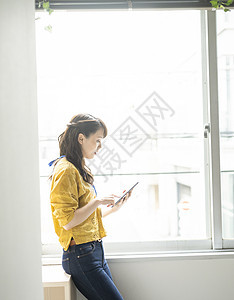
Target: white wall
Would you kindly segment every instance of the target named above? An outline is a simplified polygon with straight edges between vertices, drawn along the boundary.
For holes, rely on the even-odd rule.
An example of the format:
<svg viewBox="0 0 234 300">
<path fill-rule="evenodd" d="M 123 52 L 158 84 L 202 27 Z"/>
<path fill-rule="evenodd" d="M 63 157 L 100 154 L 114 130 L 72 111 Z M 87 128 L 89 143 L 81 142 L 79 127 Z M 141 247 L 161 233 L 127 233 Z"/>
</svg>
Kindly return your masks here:
<svg viewBox="0 0 234 300">
<path fill-rule="evenodd" d="M 111 261 L 109 265 L 115 282 L 122 294 L 125 300 L 201 300 L 234 300 L 234 259 L 187 259 L 183 260 L 169 259 L 151 260 L 143 261 L 121 262 L 115 262 Z"/>
<path fill-rule="evenodd" d="M 0 229 L 1 252 L 0 275 L 0 298 L 6 300 L 43 300 L 43 293 L 41 279 L 41 254 L 40 221 L 39 183 L 38 154 L 37 114 L 36 91 L 36 73 L 34 15 L 34 0 L 0 0 L 0 7 L 0 159 Z"/>
<path fill-rule="evenodd" d="M 108 262 L 115 283 L 125 300 L 234 300 L 234 259 L 221 258 L 203 259 L 196 258 L 194 259 L 157 258 L 155 259 L 123 261 L 123 262 L 111 260 Z M 77 291 L 77 300 L 82 300 L 86 299 Z"/>
</svg>

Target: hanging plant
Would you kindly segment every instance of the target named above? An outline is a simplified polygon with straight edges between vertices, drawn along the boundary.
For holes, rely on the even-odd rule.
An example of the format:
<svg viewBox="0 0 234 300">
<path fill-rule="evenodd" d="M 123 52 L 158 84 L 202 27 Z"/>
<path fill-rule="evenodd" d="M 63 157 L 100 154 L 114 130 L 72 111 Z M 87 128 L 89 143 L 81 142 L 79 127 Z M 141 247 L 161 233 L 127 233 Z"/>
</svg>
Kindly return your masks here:
<svg viewBox="0 0 234 300">
<path fill-rule="evenodd" d="M 50 7 L 50 1 L 48 0 L 40 0 L 42 1 L 38 1 L 37 6 L 39 8 L 43 8 L 44 10 L 44 11 L 48 12 L 49 15 L 51 15 L 53 11 Z M 52 26 L 50 25 L 48 25 L 44 27 L 45 30 L 51 33 L 52 31 Z"/>
<path fill-rule="evenodd" d="M 43 1 L 39 1 L 38 4 L 38 8 L 42 8 L 49 13 L 49 15 L 54 11 L 50 8 L 50 4 L 49 0 L 41 0 Z"/>
<path fill-rule="evenodd" d="M 209 2 L 211 3 L 211 4 L 213 8 L 218 9 L 222 9 L 226 12 L 231 11 L 228 7 L 232 4 L 233 4 L 234 0 L 221 1 L 221 0 L 214 0 Z"/>
</svg>

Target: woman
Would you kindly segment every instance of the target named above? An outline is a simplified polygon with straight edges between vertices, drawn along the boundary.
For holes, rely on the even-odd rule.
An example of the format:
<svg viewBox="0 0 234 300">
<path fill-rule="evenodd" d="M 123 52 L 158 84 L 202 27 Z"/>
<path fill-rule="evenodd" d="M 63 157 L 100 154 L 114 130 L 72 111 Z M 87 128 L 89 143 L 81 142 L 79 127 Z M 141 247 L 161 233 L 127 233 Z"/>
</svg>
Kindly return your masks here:
<svg viewBox="0 0 234 300">
<path fill-rule="evenodd" d="M 85 158 L 92 159 L 97 153 L 101 147 L 101 140 L 107 136 L 107 129 L 103 121 L 90 115 L 79 114 L 73 117 L 66 129 L 59 137 L 60 158 L 50 163 L 50 165 L 54 164 L 50 196 L 51 208 L 55 231 L 59 238 L 59 242 L 63 248 L 62 266 L 66 273 L 70 274 L 74 283 L 80 292 L 88 299 L 118 300 L 123 298 L 113 282 L 112 277 L 103 252 L 102 238 L 107 236 L 102 222 L 102 218 L 118 210 L 132 193 L 130 191 L 126 197 L 113 207 L 116 195 L 111 195 L 101 198 L 96 195 L 96 191 L 93 182 L 94 180 L 90 170 L 85 164 Z M 102 214 L 100 205 L 106 205 L 111 208 Z"/>
</svg>

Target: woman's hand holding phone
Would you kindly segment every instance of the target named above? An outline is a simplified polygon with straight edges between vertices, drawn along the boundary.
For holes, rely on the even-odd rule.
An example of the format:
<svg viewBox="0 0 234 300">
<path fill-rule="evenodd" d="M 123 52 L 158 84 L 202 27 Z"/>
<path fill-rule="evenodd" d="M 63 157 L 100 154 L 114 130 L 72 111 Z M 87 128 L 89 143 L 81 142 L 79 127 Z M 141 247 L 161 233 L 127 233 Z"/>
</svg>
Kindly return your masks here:
<svg viewBox="0 0 234 300">
<path fill-rule="evenodd" d="M 117 203 L 115 204 L 114 202 L 114 205 L 110 204 L 106 206 L 109 207 L 111 206 L 112 208 L 111 210 L 114 212 L 119 210 L 123 205 L 123 204 L 127 202 L 128 198 L 131 196 L 132 192 L 132 190 L 130 191 Z M 124 189 L 123 194 L 127 191 L 125 190 Z M 122 196 L 117 196 L 115 197 L 119 198 Z"/>
<path fill-rule="evenodd" d="M 123 195 L 122 196 L 118 196 L 113 194 L 107 197 L 103 197 L 98 201 L 102 202 L 99 204 L 107 205 L 107 207 L 111 207 L 111 211 L 110 209 L 109 212 L 105 213 L 105 215 L 109 215 L 108 214 L 116 211 L 120 209 L 124 203 L 126 203 L 129 197 L 131 197 L 132 192 L 134 188 L 139 182 L 136 182 L 126 193 L 126 190 L 123 191 Z M 117 198 L 117 201 L 113 200 L 116 198 Z"/>
</svg>

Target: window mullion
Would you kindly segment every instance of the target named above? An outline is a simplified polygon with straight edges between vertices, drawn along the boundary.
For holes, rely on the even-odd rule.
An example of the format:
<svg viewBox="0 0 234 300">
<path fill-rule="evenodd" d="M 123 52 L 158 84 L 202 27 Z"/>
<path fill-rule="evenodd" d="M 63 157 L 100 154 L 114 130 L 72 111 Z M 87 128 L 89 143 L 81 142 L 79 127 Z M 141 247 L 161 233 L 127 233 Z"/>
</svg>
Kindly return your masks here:
<svg viewBox="0 0 234 300">
<path fill-rule="evenodd" d="M 209 123 L 208 100 L 208 73 L 207 66 L 208 68 L 207 61 L 208 61 L 207 54 L 207 25 L 206 12 L 203 10 L 200 11 L 201 31 L 201 56 L 202 62 L 201 60 L 202 66 L 202 87 L 203 109 L 203 124 L 202 131 L 204 126 Z M 211 207 L 210 201 L 211 197 L 210 184 L 210 159 L 209 146 L 209 142 L 208 138 L 203 138 L 202 134 L 203 144 L 203 155 L 202 159 L 203 173 L 202 177 L 204 181 L 203 187 L 205 196 L 205 200 L 206 222 L 206 236 L 211 237 Z"/>
<path fill-rule="evenodd" d="M 216 11 L 206 11 L 207 25 L 207 50 L 208 78 L 208 108 L 209 120 L 210 132 L 208 136 L 209 143 L 210 161 L 210 180 L 211 202 L 211 216 L 213 249 L 222 249 L 222 223 L 221 200 L 221 187 L 220 164 L 220 149 L 219 126 L 219 115 L 218 92 L 217 50 L 216 20 Z"/>
</svg>

